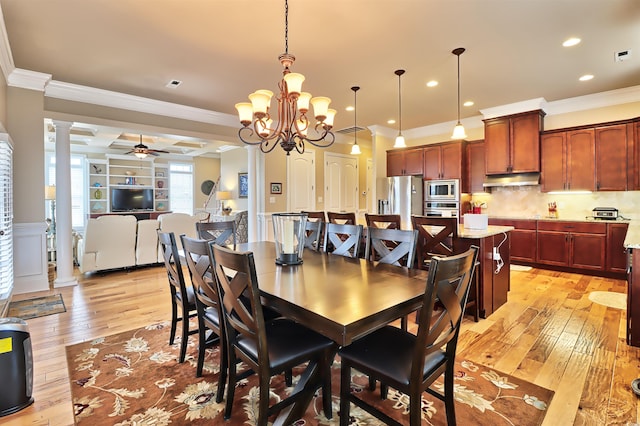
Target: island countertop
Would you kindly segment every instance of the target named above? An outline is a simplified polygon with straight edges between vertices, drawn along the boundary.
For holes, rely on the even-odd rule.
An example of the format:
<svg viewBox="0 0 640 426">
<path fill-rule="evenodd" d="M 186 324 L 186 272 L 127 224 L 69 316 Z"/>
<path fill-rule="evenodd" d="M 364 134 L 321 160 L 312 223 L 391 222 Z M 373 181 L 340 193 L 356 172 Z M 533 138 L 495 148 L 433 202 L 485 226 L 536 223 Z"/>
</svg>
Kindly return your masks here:
<svg viewBox="0 0 640 426">
<path fill-rule="evenodd" d="M 464 228 L 464 225 L 459 225 L 458 230 L 458 237 L 461 238 L 475 239 L 484 238 L 506 233 L 514 229 L 514 226 L 508 226 L 488 225 L 487 229 L 472 229 Z"/>
</svg>

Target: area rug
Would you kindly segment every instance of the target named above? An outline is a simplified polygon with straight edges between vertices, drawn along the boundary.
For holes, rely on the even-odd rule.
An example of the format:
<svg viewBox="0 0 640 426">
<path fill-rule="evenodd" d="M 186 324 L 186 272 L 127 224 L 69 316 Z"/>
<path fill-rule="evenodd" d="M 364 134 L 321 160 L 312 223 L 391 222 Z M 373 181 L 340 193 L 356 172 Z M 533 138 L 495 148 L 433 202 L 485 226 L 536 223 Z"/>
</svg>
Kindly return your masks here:
<svg viewBox="0 0 640 426">
<path fill-rule="evenodd" d="M 66 347 L 66 351 L 75 420 L 78 425 L 166 425 L 199 424 L 255 425 L 258 389 L 255 375 L 239 383 L 236 392 L 231 421 L 223 422 L 224 402 L 218 405 L 215 401 L 218 372 L 218 348 L 209 349 L 202 378 L 195 378 L 197 339 L 189 338 L 187 360 L 182 364 L 178 364 L 179 341 L 172 346 L 168 345 L 169 323 L 162 323 Z M 460 358 L 456 366 L 455 390 L 457 423 L 461 425 L 539 425 L 543 420 L 554 392 Z M 380 400 L 379 391 L 369 392 L 367 377 L 355 372 L 352 378 L 352 391 L 357 392 L 403 424 L 408 424 L 408 397 L 390 388 L 388 399 Z M 332 395 L 333 417 L 330 421 L 323 416 L 321 392 L 317 392 L 306 413 L 295 425 L 337 425 L 339 421 L 339 357 L 332 367 Z M 443 403 L 425 393 L 422 402 L 422 425 L 446 425 Z M 352 404 L 350 425 L 379 425 L 383 424 Z M 271 403 L 277 402 L 292 390 L 285 386 L 282 375 L 271 379 Z M 302 369 L 294 369 L 294 386 Z M 439 380 L 434 387 L 442 391 L 443 385 Z"/>
<path fill-rule="evenodd" d="M 627 310 L 627 298 L 626 294 L 622 293 L 614 292 L 598 291 L 590 292 L 588 297 L 592 302 L 609 307 L 623 310 Z"/>
<path fill-rule="evenodd" d="M 18 301 L 14 301 L 10 302 L 8 316 L 11 317 L 17 317 L 26 320 L 39 317 L 66 312 L 66 308 L 61 294 L 56 294 L 47 296 L 39 297 Z"/>
</svg>

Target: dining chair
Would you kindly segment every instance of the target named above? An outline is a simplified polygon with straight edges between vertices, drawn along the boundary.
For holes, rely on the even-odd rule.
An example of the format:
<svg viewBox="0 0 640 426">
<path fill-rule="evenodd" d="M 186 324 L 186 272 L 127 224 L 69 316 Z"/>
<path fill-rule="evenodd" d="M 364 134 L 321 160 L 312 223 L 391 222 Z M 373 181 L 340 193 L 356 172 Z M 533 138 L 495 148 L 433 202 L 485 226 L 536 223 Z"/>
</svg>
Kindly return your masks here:
<svg viewBox="0 0 640 426">
<path fill-rule="evenodd" d="M 388 214 L 382 215 L 365 213 L 365 219 L 368 227 L 380 228 L 387 229 L 401 229 L 401 216 L 396 214 Z"/>
<path fill-rule="evenodd" d="M 233 244 L 234 250 L 236 246 L 236 222 L 232 220 L 230 221 L 220 221 L 216 222 L 196 223 L 196 229 L 199 238 L 204 240 L 213 241 L 217 244 L 222 245 L 228 245 Z"/>
<path fill-rule="evenodd" d="M 388 424 L 398 426 L 403 424 L 390 418 L 372 405 L 357 397 L 356 393 L 351 392 L 351 370 L 355 369 L 381 382 L 381 396 L 385 399 L 388 385 L 407 395 L 409 399 L 409 425 L 416 426 L 421 425 L 421 395 L 425 391 L 444 402 L 448 425 L 455 425 L 454 390 L 454 367 L 457 343 L 465 305 L 476 263 L 478 248 L 473 246 L 463 254 L 440 258 L 434 257 L 431 261 L 420 316 L 417 334 L 412 334 L 393 326 L 386 326 L 371 333 L 340 349 L 341 365 L 340 408 L 340 426 L 349 425 L 350 402 L 353 403 L 370 414 Z M 444 392 L 437 391 L 429 387 L 444 373 Z M 445 307 L 436 317 L 432 319 L 434 303 L 438 298 Z"/>
<path fill-rule="evenodd" d="M 314 222 L 316 221 L 327 222 L 326 218 L 325 213 L 324 211 L 301 211 L 301 213 L 303 213 L 307 214 L 308 218 L 308 220 Z"/>
<path fill-rule="evenodd" d="M 336 224 L 340 224 L 357 225 L 355 213 L 351 212 L 346 213 L 338 212 L 327 212 L 328 222 Z"/>
<path fill-rule="evenodd" d="M 189 336 L 198 332 L 198 330 L 189 330 L 189 319 L 197 316 L 197 310 L 195 294 L 192 285 L 187 285 L 185 281 L 179 253 L 175 236 L 173 232 L 162 232 L 158 229 L 157 234 L 170 286 L 172 309 L 172 315 L 169 344 L 173 346 L 178 322 L 182 322 L 182 336 L 181 340 L 179 362 L 184 362 L 188 340 Z M 178 308 L 181 312 L 179 317 L 178 313 Z"/>
<path fill-rule="evenodd" d="M 304 247 L 316 251 L 321 251 L 323 243 L 323 235 L 324 227 L 325 223 L 321 221 L 314 221 L 316 222 L 307 221 L 305 224 L 305 234 Z M 294 232 L 298 232 L 295 229 Z"/>
<path fill-rule="evenodd" d="M 322 386 L 323 409 L 326 417 L 331 419 L 331 364 L 336 347 L 333 341 L 291 320 L 283 318 L 267 321 L 263 318 L 261 300 L 253 253 L 232 251 L 222 246 L 210 244 L 214 261 L 214 271 L 222 302 L 227 342 L 229 374 L 224 419 L 230 418 L 238 376 L 236 370 L 238 360 L 244 362 L 249 368 L 248 372 L 257 374 L 259 382 L 259 394 L 257 426 L 266 426 L 268 417 L 295 402 L 304 394 L 297 390 L 286 398 L 269 407 L 270 392 L 269 387 L 270 378 L 307 362 L 307 368 L 318 367 L 323 381 Z M 244 294 L 249 299 L 249 304 L 244 303 L 240 296 Z"/>
<path fill-rule="evenodd" d="M 196 377 L 202 377 L 206 348 L 216 343 L 220 343 L 220 349 L 218 385 L 215 402 L 220 403 L 223 399 L 227 373 L 227 359 L 226 340 L 224 336 L 224 324 L 218 291 L 213 274 L 209 253 L 209 241 L 202 239 L 194 239 L 181 235 L 182 245 L 196 300 L 199 336 Z M 211 331 L 210 335 L 207 339 L 207 330 Z"/>
<path fill-rule="evenodd" d="M 420 269 L 428 269 L 432 257 L 437 256 L 448 256 L 461 253 L 464 249 L 459 248 L 457 243 L 458 237 L 458 223 L 457 218 L 452 217 L 448 218 L 438 217 L 416 216 L 411 217 L 413 228 L 418 230 L 419 235 L 416 252 L 416 267 Z M 475 274 L 473 279 L 470 292 L 470 296 L 467 300 L 466 312 L 470 313 L 474 318 L 475 323 L 479 321 L 479 303 L 478 274 Z"/>
<path fill-rule="evenodd" d="M 360 243 L 363 231 L 362 225 L 341 224 L 327 223 L 324 235 L 324 250 L 328 253 L 349 257 L 357 258 L 360 250 Z"/>
</svg>

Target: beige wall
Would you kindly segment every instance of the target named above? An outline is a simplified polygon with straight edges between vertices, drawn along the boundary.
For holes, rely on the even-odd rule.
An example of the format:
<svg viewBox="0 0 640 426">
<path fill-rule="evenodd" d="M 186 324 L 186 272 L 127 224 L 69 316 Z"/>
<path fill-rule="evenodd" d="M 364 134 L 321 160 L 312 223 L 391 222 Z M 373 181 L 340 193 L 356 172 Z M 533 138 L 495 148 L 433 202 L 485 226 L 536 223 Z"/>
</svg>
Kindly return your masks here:
<svg viewBox="0 0 640 426">
<path fill-rule="evenodd" d="M 14 143 L 14 180 L 14 223 L 27 223 L 44 222 L 45 218 L 44 182 L 43 93 L 31 90 L 9 87 L 7 93 L 7 129 Z"/>
<path fill-rule="evenodd" d="M 201 190 L 201 186 L 204 181 L 209 180 L 213 181 L 215 183 L 220 175 L 220 159 L 214 158 L 195 157 L 193 160 L 195 173 L 194 174 L 194 211 L 204 208 L 204 204 L 208 197 Z M 208 204 L 209 209 L 214 207 L 215 203 L 213 197 Z"/>
<path fill-rule="evenodd" d="M 220 185 L 220 190 L 227 191 L 231 191 L 233 199 L 225 202 L 225 206 L 231 207 L 233 211 L 248 210 L 248 198 L 239 198 L 238 193 L 238 173 L 244 173 L 248 171 L 248 151 L 242 147 L 221 153 L 220 164 L 220 174 L 221 178 Z"/>
</svg>

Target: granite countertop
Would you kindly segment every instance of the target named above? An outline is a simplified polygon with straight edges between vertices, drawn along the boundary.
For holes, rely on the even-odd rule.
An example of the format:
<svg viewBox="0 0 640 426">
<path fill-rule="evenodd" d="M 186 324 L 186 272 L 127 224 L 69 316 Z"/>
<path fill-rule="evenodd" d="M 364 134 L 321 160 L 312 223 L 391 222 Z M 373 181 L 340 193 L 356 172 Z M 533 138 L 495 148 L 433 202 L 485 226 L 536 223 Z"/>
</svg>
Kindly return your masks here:
<svg viewBox="0 0 640 426">
<path fill-rule="evenodd" d="M 515 228 L 511 226 L 504 226 L 488 225 L 487 229 L 470 229 L 466 228 L 465 229 L 463 225 L 459 225 L 458 232 L 458 238 L 470 238 L 475 239 L 488 237 L 508 232 Z"/>
<path fill-rule="evenodd" d="M 636 221 L 630 221 L 626 236 L 624 242 L 624 247 L 632 249 L 640 249 L 640 222 Z"/>
</svg>

